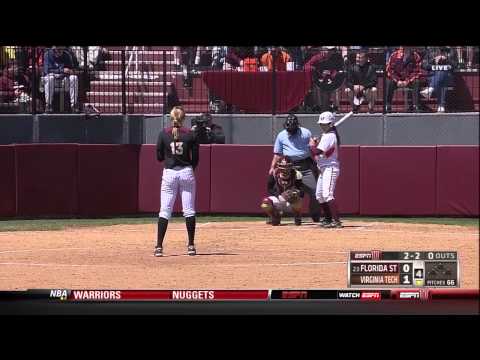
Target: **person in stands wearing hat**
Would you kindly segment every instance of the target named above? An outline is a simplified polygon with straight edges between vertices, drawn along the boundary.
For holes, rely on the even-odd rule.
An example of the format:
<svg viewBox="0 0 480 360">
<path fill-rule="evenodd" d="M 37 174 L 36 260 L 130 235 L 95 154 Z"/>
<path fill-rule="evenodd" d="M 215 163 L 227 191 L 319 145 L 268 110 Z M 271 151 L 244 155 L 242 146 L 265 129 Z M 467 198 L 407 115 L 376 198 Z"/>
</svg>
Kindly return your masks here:
<svg viewBox="0 0 480 360">
<path fill-rule="evenodd" d="M 314 138 L 310 140 L 311 153 L 316 157 L 319 174 L 316 190 L 316 197 L 320 204 L 325 214 L 325 218 L 320 225 L 325 228 L 341 228 L 342 224 L 340 220 L 334 195 L 335 188 L 340 172 L 339 152 L 340 138 L 334 125 L 335 117 L 333 113 L 329 112 L 324 112 L 320 114 L 318 122 L 323 133 L 320 139 Z"/>
</svg>

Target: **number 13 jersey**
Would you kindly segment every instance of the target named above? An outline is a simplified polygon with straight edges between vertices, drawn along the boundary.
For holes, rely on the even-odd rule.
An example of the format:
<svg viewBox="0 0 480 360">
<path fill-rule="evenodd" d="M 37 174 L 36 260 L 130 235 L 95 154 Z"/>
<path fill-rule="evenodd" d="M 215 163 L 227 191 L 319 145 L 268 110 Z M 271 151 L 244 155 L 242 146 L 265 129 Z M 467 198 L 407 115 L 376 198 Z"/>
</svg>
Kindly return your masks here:
<svg viewBox="0 0 480 360">
<path fill-rule="evenodd" d="M 199 146 L 195 138 L 194 134 L 190 129 L 182 127 L 178 128 L 179 132 L 179 138 L 175 142 L 172 133 L 172 127 L 169 127 L 162 130 L 159 135 L 157 143 L 157 157 L 158 161 L 165 161 L 164 168 L 171 169 L 177 167 L 184 167 L 191 166 L 195 169 L 198 164 L 199 158 Z"/>
</svg>

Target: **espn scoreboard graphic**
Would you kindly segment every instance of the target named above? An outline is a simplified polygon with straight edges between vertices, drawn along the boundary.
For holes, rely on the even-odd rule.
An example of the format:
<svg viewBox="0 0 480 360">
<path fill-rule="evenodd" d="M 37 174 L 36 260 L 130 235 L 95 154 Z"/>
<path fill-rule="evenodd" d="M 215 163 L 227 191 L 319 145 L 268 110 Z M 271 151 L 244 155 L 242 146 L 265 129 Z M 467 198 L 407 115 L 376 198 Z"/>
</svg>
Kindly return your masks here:
<svg viewBox="0 0 480 360">
<path fill-rule="evenodd" d="M 348 260 L 348 287 L 352 288 L 391 287 L 460 287 L 459 274 L 459 260 L 456 251 L 385 251 L 373 250 L 371 251 L 351 251 Z"/>
</svg>

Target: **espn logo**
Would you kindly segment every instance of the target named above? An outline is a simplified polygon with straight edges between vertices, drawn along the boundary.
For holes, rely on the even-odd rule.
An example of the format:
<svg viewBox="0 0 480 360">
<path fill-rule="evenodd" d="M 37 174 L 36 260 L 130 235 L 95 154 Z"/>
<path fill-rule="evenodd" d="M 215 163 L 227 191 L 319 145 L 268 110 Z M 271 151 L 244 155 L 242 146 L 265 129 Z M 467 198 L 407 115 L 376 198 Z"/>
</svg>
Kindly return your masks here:
<svg viewBox="0 0 480 360">
<path fill-rule="evenodd" d="M 284 299 L 306 299 L 308 298 L 308 294 L 307 291 L 282 291 L 281 298 Z"/>
<path fill-rule="evenodd" d="M 371 252 L 352 252 L 351 255 L 351 259 L 354 260 L 370 260 L 372 259 L 372 255 Z"/>
<path fill-rule="evenodd" d="M 360 299 L 363 300 L 371 300 L 376 301 L 381 300 L 381 296 L 380 292 L 362 292 L 361 295 Z"/>
<path fill-rule="evenodd" d="M 428 291 L 426 290 L 420 290 L 418 291 L 400 291 L 398 295 L 398 298 L 401 299 L 416 299 L 427 300 L 429 296 L 428 295 Z"/>
<path fill-rule="evenodd" d="M 379 260 L 381 259 L 382 251 L 378 250 L 372 250 L 370 251 L 361 251 L 351 252 L 351 259 L 354 260 Z"/>
</svg>

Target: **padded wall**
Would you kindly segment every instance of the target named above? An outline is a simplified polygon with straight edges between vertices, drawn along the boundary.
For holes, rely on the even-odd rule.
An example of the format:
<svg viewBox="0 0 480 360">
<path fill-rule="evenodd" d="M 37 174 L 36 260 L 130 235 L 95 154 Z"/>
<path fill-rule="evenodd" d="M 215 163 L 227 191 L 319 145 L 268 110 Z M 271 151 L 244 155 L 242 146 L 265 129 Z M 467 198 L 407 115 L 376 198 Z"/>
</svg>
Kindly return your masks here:
<svg viewBox="0 0 480 360">
<path fill-rule="evenodd" d="M 134 145 L 78 145 L 78 180 L 79 216 L 105 216 L 127 214 L 132 214 L 138 212 L 138 162 L 140 146 Z"/>
<path fill-rule="evenodd" d="M 360 215 L 433 215 L 436 211 L 436 147 L 391 147 L 387 146 L 381 147 L 360 147 Z"/>
<path fill-rule="evenodd" d="M 268 172 L 273 154 L 273 147 L 269 145 L 245 145 L 241 146 L 235 145 L 212 145 L 211 160 L 212 165 L 211 176 L 211 211 L 221 213 L 261 213 L 260 204 L 262 198 L 267 195 L 267 184 Z"/>
<path fill-rule="evenodd" d="M 437 215 L 448 215 L 479 216 L 479 147 L 465 146 L 439 146 L 437 149 Z"/>
<path fill-rule="evenodd" d="M 15 146 L 8 146 L 0 145 L 0 166 L 1 170 L 0 181 L 0 217 L 10 217 L 16 215 L 16 182 L 15 159 Z"/>
<path fill-rule="evenodd" d="M 17 189 L 18 205 L 17 216 L 71 216 L 77 212 L 77 144 L 41 144 L 15 145 L 17 172 Z"/>
</svg>

